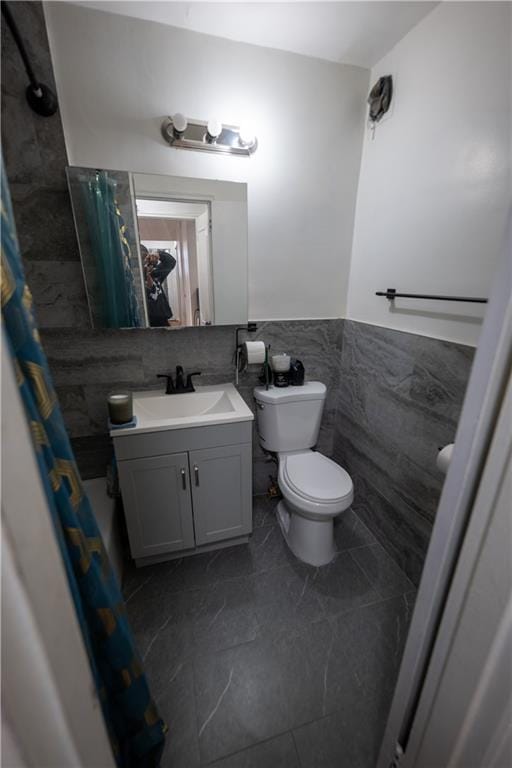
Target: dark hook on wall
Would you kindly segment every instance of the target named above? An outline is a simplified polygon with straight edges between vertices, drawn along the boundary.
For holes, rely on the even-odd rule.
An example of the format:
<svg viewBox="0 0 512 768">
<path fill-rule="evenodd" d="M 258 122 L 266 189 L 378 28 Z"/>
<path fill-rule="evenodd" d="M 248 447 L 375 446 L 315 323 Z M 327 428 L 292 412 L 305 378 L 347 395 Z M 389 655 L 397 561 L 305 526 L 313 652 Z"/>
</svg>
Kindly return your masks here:
<svg viewBox="0 0 512 768">
<path fill-rule="evenodd" d="M 58 107 L 58 103 L 56 95 L 50 87 L 38 81 L 36 77 L 22 39 L 19 30 L 13 17 L 8 3 L 2 0 L 1 5 L 2 14 L 16 44 L 22 60 L 29 80 L 29 84 L 25 91 L 28 104 L 34 112 L 42 116 L 47 117 L 51 116 L 57 112 Z"/>
</svg>

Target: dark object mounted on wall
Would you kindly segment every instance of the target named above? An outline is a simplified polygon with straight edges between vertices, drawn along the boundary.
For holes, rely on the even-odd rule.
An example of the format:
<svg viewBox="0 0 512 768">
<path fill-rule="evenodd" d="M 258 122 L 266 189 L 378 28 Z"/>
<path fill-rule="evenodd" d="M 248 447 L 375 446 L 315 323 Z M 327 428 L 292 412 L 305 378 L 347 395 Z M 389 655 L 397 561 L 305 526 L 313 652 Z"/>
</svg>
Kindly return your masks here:
<svg viewBox="0 0 512 768">
<path fill-rule="evenodd" d="M 391 74 L 380 78 L 372 88 L 368 97 L 369 113 L 368 117 L 370 124 L 377 124 L 388 111 L 391 104 L 393 92 L 393 83 Z"/>
<path fill-rule="evenodd" d="M 50 87 L 38 81 L 36 77 L 19 31 L 13 17 L 8 3 L 3 0 L 1 3 L 2 14 L 16 44 L 25 68 L 29 82 L 29 84 L 26 89 L 26 95 L 27 101 L 32 110 L 41 116 L 48 117 L 56 113 L 58 108 L 58 103 L 56 95 Z"/>
</svg>

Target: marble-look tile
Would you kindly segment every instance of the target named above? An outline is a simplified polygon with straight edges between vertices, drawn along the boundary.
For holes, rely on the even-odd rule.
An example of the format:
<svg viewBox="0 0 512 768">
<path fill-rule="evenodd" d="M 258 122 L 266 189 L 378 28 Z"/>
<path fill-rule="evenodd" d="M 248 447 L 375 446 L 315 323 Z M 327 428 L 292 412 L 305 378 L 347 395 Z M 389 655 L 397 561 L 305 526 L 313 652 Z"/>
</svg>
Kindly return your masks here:
<svg viewBox="0 0 512 768">
<path fill-rule="evenodd" d="M 161 768 L 199 768 L 200 763 L 199 748 L 197 733 L 193 665 L 189 662 L 183 662 L 175 667 L 171 672 L 166 674 L 162 691 L 156 698 L 156 703 L 161 716 L 169 728 L 166 738 L 165 747 L 160 764 Z M 153 686 L 153 671 L 148 676 L 151 689 Z M 156 672 L 158 679 L 161 673 Z"/>
<path fill-rule="evenodd" d="M 396 681 L 414 603 L 414 592 L 409 594 L 374 603 L 337 617 L 335 624 L 335 631 L 349 665 L 367 696 L 378 698 L 383 706 L 389 706 Z"/>
<path fill-rule="evenodd" d="M 276 508 L 278 501 L 277 499 L 272 499 L 265 495 L 255 495 L 253 498 L 253 528 L 277 525 Z"/>
<path fill-rule="evenodd" d="M 65 423 L 69 436 L 74 438 L 89 435 L 91 432 L 91 427 L 87 405 L 84 395 L 83 387 L 76 385 L 56 387 L 56 392 L 65 421 Z"/>
<path fill-rule="evenodd" d="M 257 601 L 254 581 L 248 577 L 240 577 L 218 583 L 213 586 L 188 593 L 191 599 L 190 618 L 192 625 L 194 652 L 201 654 L 203 650 L 210 652 L 238 645 L 256 639 L 260 630 L 257 612 Z"/>
<path fill-rule="evenodd" d="M 249 545 L 252 561 L 252 573 L 260 573 L 278 568 L 285 562 L 290 555 L 290 553 L 282 534 L 281 529 L 277 526 L 265 526 L 254 529 L 250 539 Z"/>
<path fill-rule="evenodd" d="M 268 638 L 251 642 L 208 656 L 196 657 L 194 664 L 196 687 L 200 749 L 203 760 L 211 760 L 231 753 L 320 717 L 334 710 L 341 691 L 349 698 L 359 692 L 359 685 L 349 666 L 336 649 L 337 638 L 329 623 L 324 620 L 317 623 L 308 625 L 301 635 L 281 635 L 273 640 Z"/>
<path fill-rule="evenodd" d="M 96 395 L 96 400 L 102 401 L 93 407 L 100 407 L 108 390 L 117 386 L 130 385 L 131 390 L 143 386 L 141 359 L 139 353 L 120 350 L 112 350 L 111 354 L 104 353 L 88 356 L 85 343 L 82 356 L 79 348 L 72 353 L 66 352 L 64 348 L 58 349 L 54 343 L 48 345 L 48 337 L 46 333 L 43 337 L 43 345 L 47 352 L 54 382 L 58 386 L 80 385 L 84 387 L 90 387 L 91 396 Z M 96 394 L 93 387 L 97 387 Z"/>
<path fill-rule="evenodd" d="M 41 334 L 56 386 L 82 386 L 87 406 L 91 435 L 103 434 L 106 414 L 105 398 L 109 390 L 117 386 L 128 386 L 131 390 L 162 387 L 155 374 L 173 369 L 179 363 L 187 370 L 202 370 L 201 384 L 224 383 L 233 379 L 232 358 L 234 339 L 234 327 L 228 326 L 174 331 L 159 329 L 126 331 L 81 329 L 79 333 L 71 328 L 44 328 Z M 327 383 L 331 402 L 335 404 L 335 360 L 329 346 L 340 334 L 341 321 L 320 321 L 276 322 L 263 324 L 262 330 L 276 345 L 281 338 L 283 347 L 301 356 L 307 369 Z M 276 478 L 277 466 L 262 450 L 254 427 L 253 442 L 254 459 L 253 468 L 254 490 L 259 493 L 267 492 L 271 477 Z M 319 446 L 328 456 L 332 449 L 332 436 L 334 424 L 334 406 L 325 407 Z M 239 391 L 254 411 L 253 388 L 258 383 L 256 368 L 241 374 Z"/>
<path fill-rule="evenodd" d="M 406 504 L 402 502 L 391 503 L 361 476 L 358 481 L 358 501 L 354 503 L 353 509 L 372 530 L 376 537 L 414 584 L 418 586 L 430 537 L 431 525 L 428 520 Z"/>
<path fill-rule="evenodd" d="M 193 597 L 192 593 L 172 592 L 169 588 L 175 561 L 159 566 L 152 566 L 153 572 L 148 575 L 142 574 L 139 583 L 125 584 L 125 601 L 128 614 L 140 654 L 147 665 L 155 667 L 164 663 L 169 664 L 168 659 L 160 658 L 167 645 L 171 646 L 172 663 L 181 661 L 183 656 L 192 652 L 192 628 L 190 617 L 193 605 Z"/>
<path fill-rule="evenodd" d="M 437 470 L 435 462 L 439 447 L 453 441 L 475 350 L 465 346 L 347 320 L 344 324 L 333 453 L 336 460 L 350 472 L 355 484 L 354 508 L 374 534 L 414 582 L 418 583 L 444 478 Z"/>
<path fill-rule="evenodd" d="M 26 78 L 24 68 L 20 66 L 19 53 L 10 32 L 4 23 L 2 30 L 2 133 L 3 156 L 8 177 L 11 183 L 35 183 L 51 187 L 58 186 L 65 188 L 64 168 L 67 162 L 60 113 L 43 120 L 29 108 L 25 98 Z M 56 91 L 42 5 L 38 2 L 16 2 L 13 15 L 24 35 L 24 42 L 38 77 Z"/>
<path fill-rule="evenodd" d="M 350 507 L 334 520 L 334 537 L 337 550 L 339 552 L 374 543 L 376 541 L 375 537 L 370 530 L 354 512 Z"/>
<path fill-rule="evenodd" d="M 275 637 L 280 633 L 300 633 L 306 624 L 324 618 L 324 609 L 319 592 L 314 581 L 316 570 L 295 562 L 264 572 L 252 577 L 253 589 L 255 597 L 255 609 L 262 637 Z"/>
<path fill-rule="evenodd" d="M 312 578 L 312 587 L 318 595 L 328 616 L 333 616 L 341 614 L 380 599 L 379 595 L 366 576 L 354 560 L 349 552 L 341 552 L 327 565 L 317 569 Z"/>
<path fill-rule="evenodd" d="M 382 599 L 400 595 L 414 590 L 414 585 L 386 552 L 380 544 L 377 543 L 351 550 L 351 554 Z"/>
<path fill-rule="evenodd" d="M 10 188 L 21 252 L 25 262 L 36 260 L 50 260 L 59 262 L 74 261 L 80 264 L 80 257 L 73 220 L 68 189 L 42 187 L 32 184 L 11 184 Z M 73 273 L 73 281 L 80 284 L 80 273 Z"/>
<path fill-rule="evenodd" d="M 38 260 L 25 262 L 25 274 L 27 283 L 33 296 L 36 320 L 39 328 L 72 326 L 78 328 L 87 328 L 89 324 L 89 312 L 83 282 L 81 264 L 75 261 L 59 261 L 38 259 Z"/>
<path fill-rule="evenodd" d="M 299 762 L 292 733 L 288 732 L 264 742 L 259 743 L 247 749 L 213 763 L 211 768 L 301 768 Z"/>
<path fill-rule="evenodd" d="M 340 708 L 334 713 L 294 730 L 293 734 L 299 756 L 301 768 L 375 768 L 386 722 L 388 710 L 372 697 L 357 696 L 349 700 L 340 699 Z"/>
</svg>

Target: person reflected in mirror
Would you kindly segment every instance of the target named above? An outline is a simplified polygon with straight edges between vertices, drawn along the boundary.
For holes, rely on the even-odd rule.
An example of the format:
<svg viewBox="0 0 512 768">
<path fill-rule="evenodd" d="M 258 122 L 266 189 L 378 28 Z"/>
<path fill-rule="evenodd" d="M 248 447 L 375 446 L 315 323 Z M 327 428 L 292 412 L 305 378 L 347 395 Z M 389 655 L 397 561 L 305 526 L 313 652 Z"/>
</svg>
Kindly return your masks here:
<svg viewBox="0 0 512 768">
<path fill-rule="evenodd" d="M 176 260 L 168 251 L 162 250 L 155 252 L 150 252 L 142 243 L 140 247 L 144 265 L 144 273 L 147 303 L 149 322 L 151 327 L 170 326 L 173 314 L 164 286 L 165 281 L 176 265 Z"/>
</svg>

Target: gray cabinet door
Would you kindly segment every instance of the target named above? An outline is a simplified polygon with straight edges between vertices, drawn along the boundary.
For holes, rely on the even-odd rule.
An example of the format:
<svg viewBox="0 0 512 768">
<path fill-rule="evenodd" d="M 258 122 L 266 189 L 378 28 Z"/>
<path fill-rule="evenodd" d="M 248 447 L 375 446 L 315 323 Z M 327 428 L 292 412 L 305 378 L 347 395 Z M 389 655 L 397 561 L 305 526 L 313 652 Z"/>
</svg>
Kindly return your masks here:
<svg viewBox="0 0 512 768">
<path fill-rule="evenodd" d="M 123 501 L 132 557 L 139 558 L 194 547 L 194 535 L 187 452 L 169 455 L 121 461 L 118 464 Z"/>
<path fill-rule="evenodd" d="M 189 455 L 196 545 L 201 545 L 249 534 L 252 528 L 252 485 L 251 444 L 229 446 L 193 451 Z"/>
</svg>

